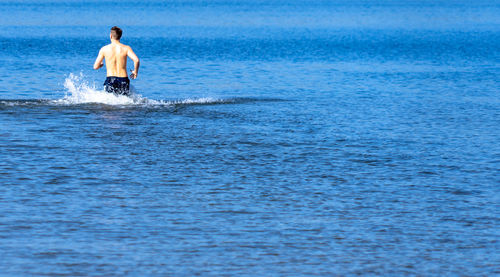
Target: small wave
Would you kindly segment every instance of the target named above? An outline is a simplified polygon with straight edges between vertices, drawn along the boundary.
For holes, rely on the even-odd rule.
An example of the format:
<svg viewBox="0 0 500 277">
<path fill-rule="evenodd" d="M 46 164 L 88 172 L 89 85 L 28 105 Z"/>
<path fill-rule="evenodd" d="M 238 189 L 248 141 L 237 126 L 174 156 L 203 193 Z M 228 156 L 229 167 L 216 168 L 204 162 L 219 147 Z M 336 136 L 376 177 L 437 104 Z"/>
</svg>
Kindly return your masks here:
<svg viewBox="0 0 500 277">
<path fill-rule="evenodd" d="M 101 104 L 117 106 L 128 106 L 132 105 L 147 106 L 163 106 L 189 104 L 207 104 L 228 103 L 228 100 L 216 99 L 208 97 L 192 99 L 174 100 L 154 100 L 143 97 L 135 91 L 133 87 L 131 87 L 131 96 L 118 95 L 106 92 L 102 89 L 95 88 L 95 85 L 89 85 L 82 74 L 76 75 L 72 73 L 65 79 L 64 88 L 65 86 L 65 95 L 63 98 L 55 100 L 51 100 L 51 104 L 62 105 L 93 104 Z"/>
<path fill-rule="evenodd" d="M 162 104 L 161 102 L 144 98 L 140 95 L 133 93 L 130 97 L 122 95 L 118 95 L 106 92 L 102 89 L 95 88 L 95 85 L 90 85 L 84 78 L 83 74 L 77 75 L 70 73 L 70 75 L 66 78 L 64 83 L 65 95 L 62 99 L 52 100 L 53 104 L 73 105 L 78 104 L 85 104 L 96 103 L 110 105 L 133 105 L 156 104 Z"/>
<path fill-rule="evenodd" d="M 49 99 L 0 99 L 0 107 L 29 106 L 38 105 L 59 106 L 88 105 L 99 104 L 108 105 L 118 107 L 128 107 L 132 106 L 143 107 L 179 106 L 188 105 L 204 105 L 227 104 L 238 104 L 259 101 L 284 101 L 281 99 L 270 98 L 266 99 L 252 98 L 238 98 L 220 99 L 209 97 L 193 98 L 174 100 L 155 100 L 146 98 L 139 94 L 131 87 L 131 96 L 118 95 L 106 92 L 103 88 L 98 88 L 94 85 L 90 85 L 81 72 L 78 76 L 71 72 L 64 82 L 65 94 L 62 98 L 53 100 Z"/>
</svg>

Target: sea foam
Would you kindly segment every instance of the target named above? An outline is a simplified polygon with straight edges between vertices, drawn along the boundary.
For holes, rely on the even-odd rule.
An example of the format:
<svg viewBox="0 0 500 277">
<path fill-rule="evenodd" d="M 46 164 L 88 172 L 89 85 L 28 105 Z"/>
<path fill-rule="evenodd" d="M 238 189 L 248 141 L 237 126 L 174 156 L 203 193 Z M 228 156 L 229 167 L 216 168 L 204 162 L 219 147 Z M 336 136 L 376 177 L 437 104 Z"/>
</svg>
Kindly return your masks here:
<svg viewBox="0 0 500 277">
<path fill-rule="evenodd" d="M 207 97 L 190 99 L 172 100 L 157 100 L 149 99 L 137 93 L 133 87 L 131 87 L 131 96 L 118 95 L 106 92 L 103 88 L 98 88 L 94 85 L 90 85 L 82 73 L 78 74 L 70 73 L 64 83 L 65 95 L 62 99 L 52 100 L 53 104 L 71 105 L 78 104 L 89 104 L 93 103 L 120 106 L 126 105 L 151 106 L 163 106 L 185 104 L 213 104 L 230 102 L 231 101 Z"/>
</svg>

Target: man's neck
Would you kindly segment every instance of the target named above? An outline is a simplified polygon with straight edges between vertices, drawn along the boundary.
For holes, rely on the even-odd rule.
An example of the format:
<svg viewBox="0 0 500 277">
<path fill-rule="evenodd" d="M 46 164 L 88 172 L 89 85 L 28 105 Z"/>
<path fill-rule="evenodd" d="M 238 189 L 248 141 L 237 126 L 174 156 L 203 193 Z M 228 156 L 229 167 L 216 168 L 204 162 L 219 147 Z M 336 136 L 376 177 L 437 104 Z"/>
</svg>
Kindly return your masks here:
<svg viewBox="0 0 500 277">
<path fill-rule="evenodd" d="M 111 44 L 120 44 L 120 41 L 119 40 L 111 39 Z"/>
</svg>

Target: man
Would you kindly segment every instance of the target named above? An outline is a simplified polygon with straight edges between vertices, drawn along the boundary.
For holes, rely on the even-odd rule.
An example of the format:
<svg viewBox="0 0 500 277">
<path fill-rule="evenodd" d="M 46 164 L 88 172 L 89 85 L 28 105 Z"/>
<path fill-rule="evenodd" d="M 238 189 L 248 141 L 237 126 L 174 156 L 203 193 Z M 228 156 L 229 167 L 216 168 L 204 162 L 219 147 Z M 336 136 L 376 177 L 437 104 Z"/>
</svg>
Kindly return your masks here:
<svg viewBox="0 0 500 277">
<path fill-rule="evenodd" d="M 122 30 L 115 26 L 111 28 L 110 35 L 111 43 L 101 48 L 94 64 L 94 69 L 97 70 L 103 66 L 103 59 L 105 59 L 107 73 L 107 77 L 104 83 L 104 87 L 107 92 L 129 96 L 130 92 L 130 82 L 126 72 L 127 56 L 134 61 L 134 70 L 130 73 L 130 78 L 135 79 L 137 78 L 140 62 L 138 57 L 136 56 L 131 47 L 120 43 L 120 39 L 122 35 Z"/>
</svg>

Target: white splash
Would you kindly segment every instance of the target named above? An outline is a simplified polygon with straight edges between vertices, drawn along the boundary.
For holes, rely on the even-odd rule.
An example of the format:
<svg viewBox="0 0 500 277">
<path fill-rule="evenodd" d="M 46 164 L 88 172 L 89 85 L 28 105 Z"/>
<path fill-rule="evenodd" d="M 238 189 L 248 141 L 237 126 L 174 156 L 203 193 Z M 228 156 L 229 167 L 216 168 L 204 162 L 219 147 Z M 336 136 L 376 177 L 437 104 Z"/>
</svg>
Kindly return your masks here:
<svg viewBox="0 0 500 277">
<path fill-rule="evenodd" d="M 96 88 L 95 84 L 91 85 L 86 81 L 83 74 L 76 75 L 71 72 L 64 82 L 65 91 L 65 95 L 63 98 L 51 101 L 55 104 L 69 105 L 78 104 L 97 103 L 101 104 L 122 106 L 123 105 L 156 106 L 165 106 L 183 104 L 209 104 L 224 103 L 228 100 L 215 99 L 210 97 L 191 99 L 178 100 L 174 101 L 154 100 L 143 97 L 134 91 L 133 87 L 131 87 L 131 96 L 118 95 L 106 92 L 103 88 Z"/>
<path fill-rule="evenodd" d="M 103 89 L 97 89 L 95 84 L 91 86 L 84 78 L 83 74 L 76 75 L 72 73 L 65 79 L 64 88 L 65 86 L 65 95 L 62 99 L 54 100 L 54 103 L 59 104 L 69 104 L 67 105 L 75 104 L 98 103 L 112 105 L 127 105 L 143 103 L 141 95 L 133 95 L 131 98 L 123 95 L 117 95 L 105 92 Z"/>
</svg>

